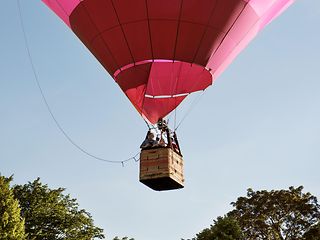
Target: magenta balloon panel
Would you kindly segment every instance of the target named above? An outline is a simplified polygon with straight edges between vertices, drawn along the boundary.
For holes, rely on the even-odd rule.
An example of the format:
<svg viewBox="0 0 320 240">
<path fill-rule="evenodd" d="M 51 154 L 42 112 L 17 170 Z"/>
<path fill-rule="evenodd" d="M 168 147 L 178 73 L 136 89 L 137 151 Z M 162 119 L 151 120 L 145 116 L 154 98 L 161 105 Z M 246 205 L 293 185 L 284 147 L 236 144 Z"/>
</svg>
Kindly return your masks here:
<svg viewBox="0 0 320 240">
<path fill-rule="evenodd" d="M 294 0 L 131 0 L 43 0 L 74 32 L 100 62 L 118 84 L 140 114 L 152 123 L 165 116 L 177 107 L 190 93 L 206 89 L 215 80 L 257 33 L 291 4 Z"/>
</svg>

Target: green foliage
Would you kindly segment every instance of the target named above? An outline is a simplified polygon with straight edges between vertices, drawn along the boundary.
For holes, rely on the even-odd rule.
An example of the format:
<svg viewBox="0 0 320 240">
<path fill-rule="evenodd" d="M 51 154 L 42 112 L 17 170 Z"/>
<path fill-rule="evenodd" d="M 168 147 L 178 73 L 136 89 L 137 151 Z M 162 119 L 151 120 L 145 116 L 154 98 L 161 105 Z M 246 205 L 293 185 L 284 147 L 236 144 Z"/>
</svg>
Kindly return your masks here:
<svg viewBox="0 0 320 240">
<path fill-rule="evenodd" d="M 239 197 L 236 202 L 231 203 L 235 209 L 230 212 L 224 217 L 218 217 L 214 224 L 200 232 L 191 240 L 283 240 L 320 240 L 320 207 L 318 203 L 317 198 L 309 193 L 302 193 L 303 187 L 301 186 L 297 188 L 291 187 L 287 190 L 255 191 L 248 189 L 246 197 Z"/>
<path fill-rule="evenodd" d="M 247 197 L 240 197 L 237 201 L 231 204 L 236 208 L 227 215 L 237 219 L 244 234 L 246 240 L 262 240 L 266 239 L 279 240 L 301 240 L 306 239 L 306 234 L 316 234 L 316 230 L 314 230 L 314 226 L 320 222 L 320 207 L 317 201 L 317 198 L 308 193 L 302 193 L 303 187 L 301 186 L 297 188 L 290 187 L 289 190 L 255 191 L 248 189 L 247 193 Z"/>
<path fill-rule="evenodd" d="M 226 217 L 222 218 L 223 217 L 218 217 L 211 229 L 213 235 L 213 239 L 218 240 L 238 240 L 242 239 L 242 232 L 237 220 L 234 219 L 230 217 Z"/>
<path fill-rule="evenodd" d="M 130 240 L 134 240 L 134 238 L 130 238 L 130 239 L 128 237 L 124 237 L 120 239 L 117 235 L 113 240 Z"/>
<path fill-rule="evenodd" d="M 15 201 L 13 194 L 12 189 L 10 189 L 10 182 L 12 181 L 12 177 L 6 178 L 0 175 L 0 240 L 21 240 L 25 239 L 24 222 L 20 216 L 20 212 L 19 203 L 16 199 Z"/>
<path fill-rule="evenodd" d="M 192 239 L 194 240 L 239 240 L 243 239 L 242 237 L 242 233 L 239 225 L 237 221 L 234 219 L 230 217 L 219 217 L 214 221 L 214 225 L 210 225 L 212 226 L 203 230 L 195 236 L 197 237 Z"/>
<path fill-rule="evenodd" d="M 19 200 L 21 208 L 21 214 L 25 219 L 25 230 L 28 235 L 28 240 L 83 240 L 100 239 L 104 238 L 103 231 L 102 229 L 94 226 L 92 218 L 88 212 L 78 209 L 78 203 L 68 195 L 64 195 L 63 193 L 65 189 L 61 188 L 50 190 L 47 185 L 43 185 L 39 178 L 34 181 L 24 185 L 18 185 L 14 187 L 14 195 Z"/>
<path fill-rule="evenodd" d="M 307 240 L 320 240 L 320 221 L 318 224 L 312 227 L 304 234 L 304 238 L 302 239 Z"/>
</svg>

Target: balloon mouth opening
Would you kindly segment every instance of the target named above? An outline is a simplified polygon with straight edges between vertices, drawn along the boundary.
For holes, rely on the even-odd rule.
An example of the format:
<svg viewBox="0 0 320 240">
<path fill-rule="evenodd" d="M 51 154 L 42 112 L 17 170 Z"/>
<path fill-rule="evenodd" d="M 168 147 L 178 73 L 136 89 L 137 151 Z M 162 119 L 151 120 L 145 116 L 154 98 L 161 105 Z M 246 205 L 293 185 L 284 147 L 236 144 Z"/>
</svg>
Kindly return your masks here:
<svg viewBox="0 0 320 240">
<path fill-rule="evenodd" d="M 181 61 L 163 60 L 145 60 L 135 63 L 129 64 L 117 70 L 114 74 L 114 78 L 122 90 L 129 99 L 139 113 L 147 120 L 152 123 L 156 123 L 159 118 L 163 118 L 171 112 L 190 94 L 194 92 L 203 91 L 212 84 L 213 77 L 209 69 L 199 65 Z"/>
<path fill-rule="evenodd" d="M 213 76 L 210 69 L 193 63 L 173 60 L 156 59 L 146 60 L 126 65 L 115 71 L 113 75 L 114 79 L 125 93 L 129 90 L 136 89 L 142 86 L 144 86 L 143 96 L 147 98 L 155 98 L 159 99 L 164 98 L 169 98 L 184 97 L 194 92 L 204 90 L 212 84 L 213 80 Z"/>
<path fill-rule="evenodd" d="M 182 97 L 187 96 L 191 93 L 180 93 L 182 94 L 168 95 L 159 95 L 155 96 L 146 94 L 144 96 L 147 98 L 153 98 L 158 99 L 156 98 L 161 99 L 169 98 Z"/>
<path fill-rule="evenodd" d="M 204 67 L 195 63 L 190 63 L 182 61 L 176 60 L 158 59 L 147 59 L 149 60 L 144 60 L 133 63 L 128 64 L 116 70 L 113 75 L 113 78 L 116 79 L 119 74 L 123 71 L 127 70 L 136 66 L 142 65 L 150 63 L 182 63 L 198 66 L 209 72 L 211 72 L 212 69 L 207 67 Z"/>
</svg>

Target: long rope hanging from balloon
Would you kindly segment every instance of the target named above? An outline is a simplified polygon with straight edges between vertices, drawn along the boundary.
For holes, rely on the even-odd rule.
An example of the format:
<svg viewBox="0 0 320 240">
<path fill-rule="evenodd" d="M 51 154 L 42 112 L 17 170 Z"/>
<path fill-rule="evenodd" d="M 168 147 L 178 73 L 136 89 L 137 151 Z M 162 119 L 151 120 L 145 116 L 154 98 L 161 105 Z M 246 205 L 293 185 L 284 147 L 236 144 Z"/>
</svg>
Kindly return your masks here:
<svg viewBox="0 0 320 240">
<path fill-rule="evenodd" d="M 109 163 L 120 164 L 124 165 L 125 163 L 133 160 L 137 162 L 139 161 L 139 152 L 132 157 L 122 160 L 111 160 L 96 156 L 93 154 L 84 149 L 75 142 L 67 133 L 58 121 L 53 113 L 53 112 L 48 102 L 40 83 L 38 75 L 33 61 L 25 28 L 23 20 L 21 7 L 20 0 L 17 0 L 17 4 L 19 19 L 24 41 L 27 54 L 28 58 L 34 77 L 37 86 L 40 92 L 43 101 L 49 113 L 55 124 L 60 131 L 73 146 L 86 155 L 97 160 Z"/>
</svg>

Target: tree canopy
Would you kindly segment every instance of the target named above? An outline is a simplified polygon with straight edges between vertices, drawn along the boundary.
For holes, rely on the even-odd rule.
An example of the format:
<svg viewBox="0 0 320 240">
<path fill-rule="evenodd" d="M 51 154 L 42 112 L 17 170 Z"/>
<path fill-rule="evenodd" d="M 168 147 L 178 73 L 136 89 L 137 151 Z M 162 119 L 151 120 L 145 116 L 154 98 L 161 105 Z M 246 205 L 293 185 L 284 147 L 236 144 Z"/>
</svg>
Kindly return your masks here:
<svg viewBox="0 0 320 240">
<path fill-rule="evenodd" d="M 81 240 L 104 239 L 103 229 L 94 226 L 92 217 L 89 213 L 82 209 L 79 209 L 78 203 L 68 195 L 63 194 L 65 188 L 49 189 L 47 185 L 42 184 L 39 178 L 34 181 L 24 185 L 16 185 L 13 190 L 15 198 L 19 200 L 21 209 L 21 215 L 25 220 L 25 232 L 26 230 L 28 240 Z"/>
<path fill-rule="evenodd" d="M 303 186 L 298 187 L 290 187 L 288 190 L 254 191 L 248 188 L 246 197 L 239 197 L 236 202 L 230 204 L 235 208 L 224 217 L 218 217 L 212 226 L 198 233 L 193 240 L 285 240 L 320 240 L 320 207 L 318 203 L 317 198 L 309 193 L 303 193 Z"/>
<path fill-rule="evenodd" d="M 120 238 L 117 236 L 113 238 L 113 240 L 134 240 L 134 238 L 130 238 L 130 239 L 128 237 L 124 237 Z"/>
<path fill-rule="evenodd" d="M 239 224 L 247 240 L 271 239 L 280 240 L 291 240 L 304 239 L 306 233 L 318 224 L 320 220 L 320 207 L 317 201 L 317 198 L 309 193 L 302 193 L 303 187 L 301 186 L 297 188 L 291 187 L 287 190 L 255 191 L 248 189 L 247 196 L 238 198 L 236 202 L 231 204 L 236 208 L 228 214 L 238 220 Z"/>
<path fill-rule="evenodd" d="M 10 182 L 12 181 L 12 177 L 8 178 L 4 177 L 0 175 L 0 240 L 25 240 L 24 222 L 20 215 L 19 202 L 15 199 L 11 188 L 10 187 Z"/>
<path fill-rule="evenodd" d="M 206 228 L 196 235 L 196 236 L 197 237 L 192 240 L 238 240 L 243 239 L 242 232 L 240 227 L 237 221 L 231 217 L 230 217 L 224 216 L 226 217 L 218 217 L 217 220 L 214 220 L 214 224 L 209 227 L 211 228 Z"/>
</svg>

